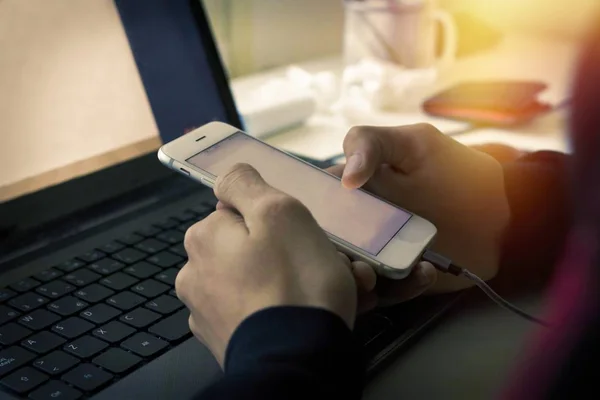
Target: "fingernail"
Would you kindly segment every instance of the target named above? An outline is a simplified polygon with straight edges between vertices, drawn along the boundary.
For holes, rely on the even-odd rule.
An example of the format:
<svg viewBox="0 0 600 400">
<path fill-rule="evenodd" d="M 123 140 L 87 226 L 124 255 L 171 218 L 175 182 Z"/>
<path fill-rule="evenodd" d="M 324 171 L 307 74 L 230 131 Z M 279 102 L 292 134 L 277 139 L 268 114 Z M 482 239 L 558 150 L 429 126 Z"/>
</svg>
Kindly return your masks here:
<svg viewBox="0 0 600 400">
<path fill-rule="evenodd" d="M 342 179 L 344 179 L 358 172 L 362 169 L 363 163 L 363 157 L 360 153 L 355 153 L 349 157 L 346 163 L 343 174 Z"/>
</svg>

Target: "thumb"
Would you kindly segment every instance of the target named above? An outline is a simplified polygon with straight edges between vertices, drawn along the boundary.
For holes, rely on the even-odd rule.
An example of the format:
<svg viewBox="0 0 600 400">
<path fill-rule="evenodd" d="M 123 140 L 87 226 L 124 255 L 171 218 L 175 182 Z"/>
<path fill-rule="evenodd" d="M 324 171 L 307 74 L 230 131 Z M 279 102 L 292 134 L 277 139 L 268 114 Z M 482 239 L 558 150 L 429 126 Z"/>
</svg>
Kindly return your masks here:
<svg viewBox="0 0 600 400">
<path fill-rule="evenodd" d="M 388 164 L 395 169 L 407 174 L 418 168 L 424 159 L 428 149 L 431 145 L 436 143 L 435 139 L 444 137 L 437 129 L 427 123 L 397 127 L 375 127 L 365 126 L 352 128 L 344 139 L 343 149 L 347 159 L 342 178 L 342 184 L 347 188 L 353 189 L 362 187 L 382 164 Z"/>
</svg>

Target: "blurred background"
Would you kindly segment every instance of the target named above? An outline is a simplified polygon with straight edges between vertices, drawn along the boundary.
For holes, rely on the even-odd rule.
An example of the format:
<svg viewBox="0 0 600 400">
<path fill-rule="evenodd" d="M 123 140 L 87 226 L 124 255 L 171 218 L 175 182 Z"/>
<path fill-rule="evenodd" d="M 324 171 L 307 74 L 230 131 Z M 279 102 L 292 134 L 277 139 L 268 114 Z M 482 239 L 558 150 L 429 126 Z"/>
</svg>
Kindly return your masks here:
<svg viewBox="0 0 600 400">
<path fill-rule="evenodd" d="M 204 0 L 211 17 L 221 51 L 231 75 L 235 77 L 274 67 L 333 54 L 339 54 L 342 50 L 344 15 L 343 0 Z M 507 32 L 521 31 L 559 40 L 576 40 L 582 37 L 600 10 L 600 1 L 594 0 L 438 0 L 437 5 L 464 18 L 472 17 L 473 21 L 467 27 L 468 40 L 475 40 L 490 29 Z"/>
<path fill-rule="evenodd" d="M 287 151 L 321 160 L 338 156 L 346 130 L 353 124 L 399 125 L 424 121 L 429 122 L 466 144 L 499 142 L 527 150 L 549 149 L 569 151 L 564 139 L 565 113 L 558 113 L 534 119 L 513 129 L 490 126 L 480 129 L 446 118 L 434 118 L 420 108 L 426 98 L 456 84 L 474 79 L 487 80 L 501 79 L 538 80 L 548 88 L 542 93 L 554 108 L 568 100 L 570 78 L 581 39 L 600 11 L 600 0 L 381 0 L 399 3 L 425 3 L 434 5 L 450 15 L 456 26 L 456 62 L 446 68 L 440 68 L 428 92 L 417 96 L 419 110 L 381 110 L 349 120 L 335 116 L 349 30 L 344 26 L 348 18 L 343 0 L 204 0 L 239 111 L 248 131 Z M 0 148 L 0 202 L 91 172 L 156 149 L 160 144 L 157 128 L 113 0 L 0 0 L 0 135 L 4 143 Z M 379 68 L 376 84 L 388 89 L 401 86 L 414 75 L 402 75 L 406 70 L 392 70 Z M 385 74 L 403 76 L 404 81 L 391 79 Z M 404 92 L 400 91 L 392 101 L 404 98 Z M 352 0 L 365 3 L 379 0 Z"/>
</svg>

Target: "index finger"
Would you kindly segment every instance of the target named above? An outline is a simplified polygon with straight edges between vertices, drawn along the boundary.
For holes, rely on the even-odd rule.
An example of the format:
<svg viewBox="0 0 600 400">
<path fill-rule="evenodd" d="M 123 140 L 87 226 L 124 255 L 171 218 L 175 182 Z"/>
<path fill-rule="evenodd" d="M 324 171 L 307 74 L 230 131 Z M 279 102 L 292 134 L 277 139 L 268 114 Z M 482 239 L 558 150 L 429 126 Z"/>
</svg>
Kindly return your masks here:
<svg viewBox="0 0 600 400">
<path fill-rule="evenodd" d="M 274 188 L 267 184 L 255 168 L 247 164 L 236 164 L 231 170 L 217 178 L 214 189 L 215 196 L 223 203 L 234 208 L 245 218 L 251 211 L 254 204 L 263 197 L 277 192 Z"/>
<path fill-rule="evenodd" d="M 380 165 L 387 164 L 406 173 L 410 172 L 426 154 L 425 147 L 431 135 L 440 134 L 433 126 L 426 124 L 418 124 L 399 127 L 377 127 L 365 126 L 352 128 L 344 139 L 343 147 L 347 160 L 342 179 L 343 185 L 348 188 L 358 188 L 366 183 Z"/>
</svg>

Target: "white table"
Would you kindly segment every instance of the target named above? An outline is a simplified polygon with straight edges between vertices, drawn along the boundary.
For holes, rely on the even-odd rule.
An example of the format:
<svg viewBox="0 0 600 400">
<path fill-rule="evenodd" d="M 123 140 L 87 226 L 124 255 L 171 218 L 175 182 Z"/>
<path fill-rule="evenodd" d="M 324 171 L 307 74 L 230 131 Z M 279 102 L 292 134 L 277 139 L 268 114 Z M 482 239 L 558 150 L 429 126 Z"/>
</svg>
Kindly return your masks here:
<svg viewBox="0 0 600 400">
<path fill-rule="evenodd" d="M 547 39 L 522 35 L 509 35 L 492 50 L 470 57 L 459 60 L 442 74 L 432 92 L 465 80 L 506 79 L 532 79 L 545 81 L 549 87 L 541 99 L 555 105 L 568 98 L 570 78 L 577 55 L 578 46 L 573 42 Z M 569 150 L 564 134 L 566 127 L 565 111 L 558 111 L 515 129 L 480 129 L 459 134 L 454 133 L 465 129 L 466 124 L 431 117 L 419 112 L 409 114 L 381 113 L 367 119 L 361 124 L 382 125 L 400 125 L 421 122 L 430 122 L 442 131 L 452 135 L 458 140 L 468 145 L 494 142 L 507 144 L 529 151 L 544 149 L 563 151 Z M 340 153 L 343 139 L 350 125 L 339 116 L 317 113 L 307 120 L 305 124 L 281 132 L 265 139 L 269 143 L 295 153 L 319 159 L 325 159 Z M 237 102 L 242 108 L 252 92 L 269 80 L 284 76 L 286 68 L 282 68 L 234 80 L 232 84 Z M 339 56 L 305 63 L 297 66 L 311 73 L 326 71 L 341 75 L 342 65 Z"/>
</svg>

